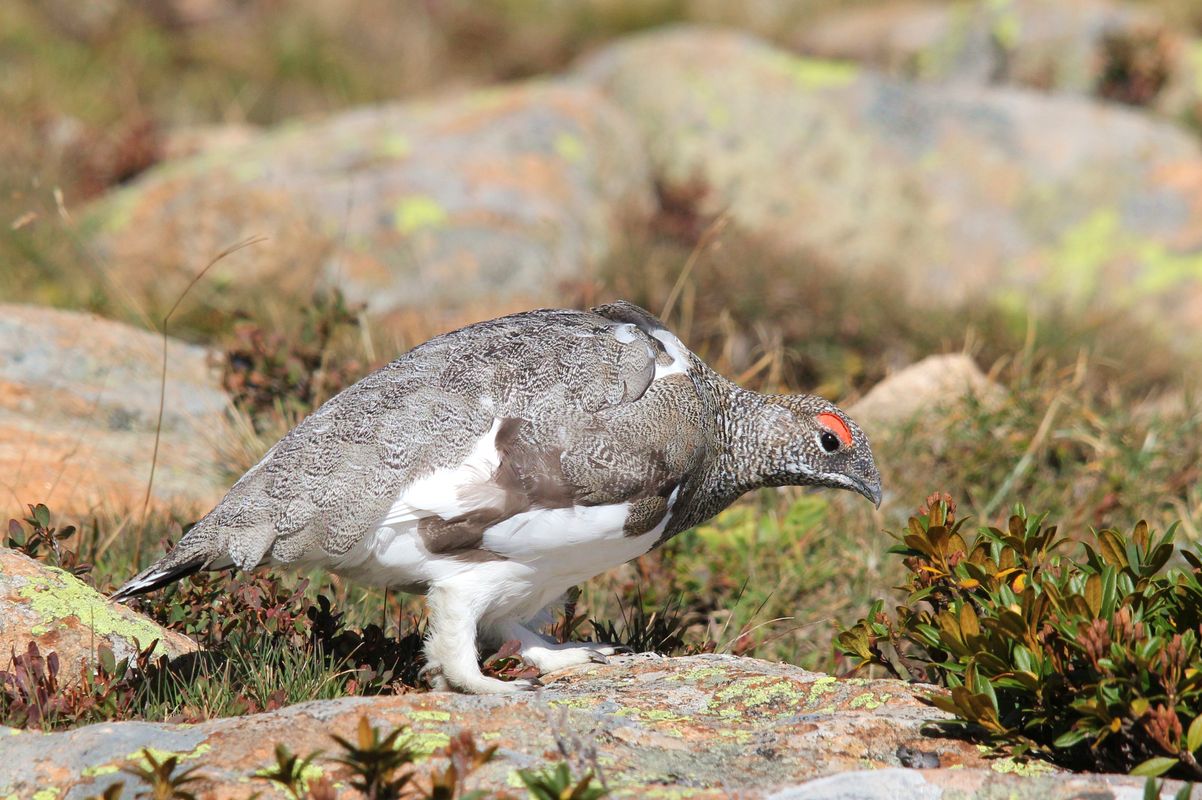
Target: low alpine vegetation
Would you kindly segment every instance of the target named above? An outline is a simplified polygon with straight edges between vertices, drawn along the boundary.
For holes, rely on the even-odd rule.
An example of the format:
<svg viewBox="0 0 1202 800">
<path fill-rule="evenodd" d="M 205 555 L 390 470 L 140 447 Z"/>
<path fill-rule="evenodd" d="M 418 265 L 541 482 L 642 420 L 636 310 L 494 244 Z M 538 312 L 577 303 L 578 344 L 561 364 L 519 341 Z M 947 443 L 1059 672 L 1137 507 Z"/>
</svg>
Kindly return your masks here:
<svg viewBox="0 0 1202 800">
<path fill-rule="evenodd" d="M 354 741 L 332 734 L 337 751 L 324 759 L 319 751 L 300 759 L 281 743 L 275 747 L 276 763 L 250 777 L 269 784 L 293 800 L 333 800 L 344 795 L 346 785 L 368 800 L 516 800 L 518 795 L 471 788 L 473 773 L 493 760 L 498 748 L 494 745 L 480 749 L 471 733 L 466 730 L 451 738 L 447 746 L 432 754 L 433 759 L 446 761 L 427 770 L 420 765 L 426 758 L 413 747 L 408 729 L 402 726 L 385 733 L 361 716 Z M 201 766 L 183 768 L 177 755 L 160 756 L 145 748 L 140 754 L 143 764 L 124 767 L 121 771 L 136 780 L 140 787 L 132 796 L 136 798 L 163 798 L 167 800 L 195 800 L 196 795 L 184 787 L 206 781 Z M 563 760 L 541 772 L 520 769 L 517 773 L 532 800 L 599 800 L 609 794 L 590 772 L 578 778 Z M 121 800 L 128 796 L 124 779 L 110 784 L 101 796 L 89 800 Z"/>
<path fill-rule="evenodd" d="M 932 693 L 929 701 L 957 718 L 946 725 L 1020 755 L 1036 756 L 1069 768 L 1202 779 L 1202 650 L 1199 645 L 1202 604 L 1202 554 L 1175 543 L 1175 527 L 1159 535 L 1141 521 L 1128 533 L 1107 529 L 1068 536 L 1041 516 L 1016 507 L 1005 529 L 984 526 L 969 534 L 948 495 L 932 495 L 889 551 L 901 555 L 909 572 L 904 598 L 891 615 L 878 600 L 864 619 L 838 635 L 837 647 L 856 670 L 873 664 L 896 676 L 939 683 L 951 691 Z"/>
</svg>

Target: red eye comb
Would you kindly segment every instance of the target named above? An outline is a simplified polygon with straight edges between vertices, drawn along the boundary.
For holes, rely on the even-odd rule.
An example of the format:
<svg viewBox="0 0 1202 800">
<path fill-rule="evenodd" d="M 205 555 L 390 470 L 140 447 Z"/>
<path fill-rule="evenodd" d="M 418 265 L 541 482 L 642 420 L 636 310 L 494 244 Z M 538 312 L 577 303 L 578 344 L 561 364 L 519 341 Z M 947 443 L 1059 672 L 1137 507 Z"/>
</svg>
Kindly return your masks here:
<svg viewBox="0 0 1202 800">
<path fill-rule="evenodd" d="M 828 412 L 817 414 L 815 418 L 817 422 L 831 430 L 841 441 L 846 446 L 851 446 L 853 439 L 851 431 L 845 422 L 838 415 Z"/>
</svg>

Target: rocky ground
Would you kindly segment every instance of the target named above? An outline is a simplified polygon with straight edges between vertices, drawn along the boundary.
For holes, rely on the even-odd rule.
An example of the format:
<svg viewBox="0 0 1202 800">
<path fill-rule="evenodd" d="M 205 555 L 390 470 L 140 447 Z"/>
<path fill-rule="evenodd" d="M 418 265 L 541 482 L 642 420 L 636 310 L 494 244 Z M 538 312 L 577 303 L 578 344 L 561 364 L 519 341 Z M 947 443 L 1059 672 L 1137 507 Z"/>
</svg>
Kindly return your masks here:
<svg viewBox="0 0 1202 800">
<path fill-rule="evenodd" d="M 352 738 L 361 717 L 386 730 L 405 725 L 416 748 L 430 755 L 422 770 L 442 765 L 441 751 L 459 731 L 470 730 L 479 743 L 499 746 L 498 757 L 472 776 L 471 786 L 493 790 L 522 788 L 515 771 L 540 767 L 564 756 L 582 772 L 590 768 L 602 776 L 614 797 L 743 798 L 910 798 L 1026 796 L 1116 798 L 1143 797 L 1143 780 L 1129 777 L 1072 775 L 1002 759 L 989 759 L 972 743 L 928 734 L 929 721 L 945 717 L 920 700 L 932 687 L 885 680 L 841 679 L 753 659 L 722 656 L 679 658 L 624 656 L 607 665 L 568 669 L 547 677 L 543 690 L 514 697 L 475 697 L 437 692 L 375 699 L 355 698 L 299 704 L 276 712 L 186 726 L 130 722 L 95 725 L 63 733 L 43 734 L 0 729 L 9 770 L 0 791 L 24 797 L 54 785 L 56 797 L 82 798 L 98 794 L 123 776 L 119 768 L 140 762 L 147 747 L 160 759 L 172 753 L 204 777 L 192 790 L 219 797 L 277 796 L 252 775 L 273 765 L 277 741 L 302 754 L 331 748 L 331 734 Z M 329 776 L 338 787 L 341 767 L 318 759 L 307 777 Z"/>
<path fill-rule="evenodd" d="M 196 518 L 271 441 L 273 430 L 239 410 L 222 382 L 222 350 L 158 334 L 178 299 L 226 317 L 261 302 L 264 330 L 306 309 L 321 286 L 362 304 L 362 348 L 376 363 L 390 356 L 369 337 L 380 330 L 407 345 L 453 325 L 535 305 L 587 301 L 637 285 L 653 263 L 618 264 L 649 231 L 699 253 L 733 230 L 778 268 L 734 264 L 749 285 L 706 325 L 725 334 L 712 353 L 772 389 L 789 349 L 772 327 L 745 323 L 791 286 L 806 292 L 821 271 L 859 287 L 883 286 L 900 314 L 934 319 L 938 309 L 970 310 L 940 351 L 971 350 L 973 326 L 998 313 L 1011 340 L 1030 345 L 1045 320 L 1075 314 L 1089 334 L 1106 333 L 1118 318 L 1141 326 L 1133 360 L 1104 365 L 1121 374 L 1160 358 L 1177 384 L 1122 389 L 1143 417 L 1187 409 L 1181 376 L 1195 374 L 1202 348 L 1202 42 L 1152 8 L 1089 0 L 855 4 L 792 28 L 772 13 L 695 11 L 685 17 L 737 25 L 675 24 L 612 38 L 562 60 L 556 71 L 483 87 L 469 81 L 417 99 L 389 100 L 257 125 L 238 119 L 168 131 L 151 167 L 101 185 L 87 204 L 4 221 L 14 243 L 2 256 L 45 266 L 32 236 L 46 232 L 86 254 L 52 287 L 0 282 L 14 297 L 78 306 L 74 311 L 26 302 L 0 304 L 0 489 L 13 516 L 42 501 L 60 514 L 141 527 L 143 505 L 182 524 Z M 560 760 L 598 772 L 616 797 L 795 798 L 1144 797 L 1141 778 L 1073 774 L 999 758 L 929 728 L 942 714 L 920 700 L 931 688 L 883 680 L 845 679 L 730 654 L 684 658 L 627 657 L 550 676 L 541 691 L 508 699 L 428 693 L 342 698 L 191 725 L 124 721 L 50 733 L 0 728 L 0 797 L 82 798 L 100 794 L 149 750 L 200 768 L 199 796 L 246 797 L 273 789 L 253 778 L 283 741 L 295 752 L 331 751 L 331 733 L 351 737 L 361 716 L 382 727 L 408 726 L 428 768 L 460 730 L 501 749 L 473 779 L 478 788 L 520 790 L 515 772 Z M 1086 343 L 1067 335 L 1058 352 L 1072 354 L 1041 395 L 1029 369 L 1005 384 L 964 353 L 912 362 L 883 347 L 890 375 L 849 406 L 876 442 L 895 440 L 947 464 L 978 507 L 995 513 L 1032 471 L 1106 495 L 1075 518 L 1089 524 L 1148 500 L 1090 454 L 1132 448 L 1123 473 L 1142 475 L 1165 436 L 1110 429 L 1091 405 L 1065 423 L 1055 415 L 1086 394 Z M 30 644 L 57 652 L 68 677 L 94 661 L 102 644 L 122 659 L 151 644 L 175 658 L 196 644 L 116 605 L 65 573 L 0 549 L 0 658 Z M 1016 453 L 997 475 L 957 462 L 946 431 L 983 423 L 980 451 Z M 1156 511 L 1190 518 L 1200 502 L 1196 461 L 1185 455 Z M 676 326 L 695 322 L 690 258 L 657 297 Z M 218 3 L 170 3 L 172 25 L 194 26 L 238 12 Z M 69 26 L 71 37 L 96 42 L 114 35 L 110 3 Z M 903 518 L 913 499 L 889 496 L 871 531 Z M 721 582 L 716 562 L 687 577 L 696 596 Z M 932 462 L 898 460 L 882 469 L 901 484 Z M 346 784 L 343 768 L 320 758 L 312 773 Z M 989 422 L 1011 400 L 1033 416 Z M 627 569 L 627 583 L 652 583 L 667 574 Z M 868 325 L 850 312 L 843 332 L 852 342 Z M 732 563 L 752 581 L 756 562 L 739 551 Z M 805 310 L 835 315 L 856 306 L 832 301 Z M 863 613 L 851 600 L 829 614 Z M 794 543 L 808 555 L 828 542 Z M 701 543 L 730 538 L 708 529 Z"/>
</svg>

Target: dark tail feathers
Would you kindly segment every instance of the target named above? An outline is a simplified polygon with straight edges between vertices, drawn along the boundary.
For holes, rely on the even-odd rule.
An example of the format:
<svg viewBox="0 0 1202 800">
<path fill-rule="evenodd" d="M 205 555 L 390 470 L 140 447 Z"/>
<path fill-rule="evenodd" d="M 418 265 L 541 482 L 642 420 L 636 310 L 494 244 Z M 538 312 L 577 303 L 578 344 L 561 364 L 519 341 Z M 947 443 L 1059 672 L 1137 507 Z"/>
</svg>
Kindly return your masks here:
<svg viewBox="0 0 1202 800">
<path fill-rule="evenodd" d="M 207 558 L 198 555 L 184 560 L 171 559 L 175 551 L 128 581 L 110 596 L 112 600 L 123 601 L 134 596 L 152 591 L 195 573 L 206 566 Z"/>
</svg>

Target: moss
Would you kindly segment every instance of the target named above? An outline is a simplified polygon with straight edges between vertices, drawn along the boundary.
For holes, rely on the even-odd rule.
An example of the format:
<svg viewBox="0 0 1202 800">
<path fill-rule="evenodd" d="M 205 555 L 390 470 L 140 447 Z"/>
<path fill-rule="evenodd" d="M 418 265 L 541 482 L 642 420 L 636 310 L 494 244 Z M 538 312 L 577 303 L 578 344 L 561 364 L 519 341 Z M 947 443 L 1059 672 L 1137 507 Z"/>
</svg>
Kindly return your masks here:
<svg viewBox="0 0 1202 800">
<path fill-rule="evenodd" d="M 394 214 L 394 222 L 397 229 L 402 233 L 408 235 L 422 229 L 438 228 L 444 226 L 447 222 L 449 217 L 445 209 L 434 199 L 428 196 L 420 195 L 414 195 L 402 199 L 397 205 Z"/>
<path fill-rule="evenodd" d="M 99 637 L 116 636 L 137 643 L 139 650 L 157 639 L 159 643 L 154 650 L 159 654 L 167 653 L 162 641 L 165 632 L 150 620 L 141 618 L 113 603 L 82 582 L 62 570 L 47 566 L 43 575 L 29 577 L 25 585 L 18 588 L 17 595 L 28 601 L 31 608 L 43 621 L 31 628 L 33 636 L 41 636 L 58 627 L 66 627 L 66 620 L 75 617 Z"/>
</svg>

